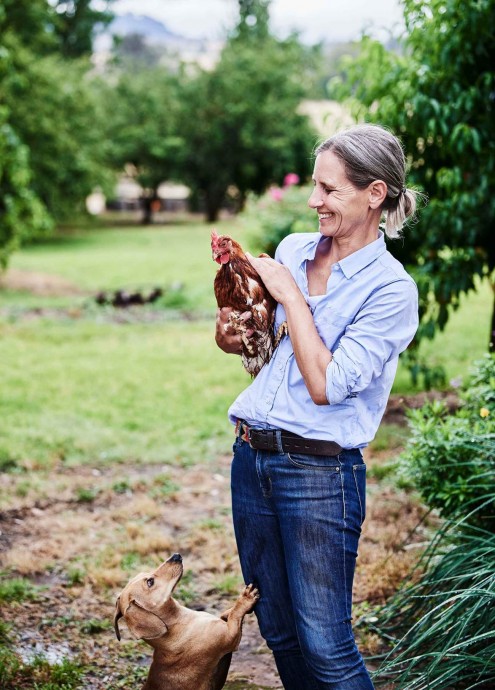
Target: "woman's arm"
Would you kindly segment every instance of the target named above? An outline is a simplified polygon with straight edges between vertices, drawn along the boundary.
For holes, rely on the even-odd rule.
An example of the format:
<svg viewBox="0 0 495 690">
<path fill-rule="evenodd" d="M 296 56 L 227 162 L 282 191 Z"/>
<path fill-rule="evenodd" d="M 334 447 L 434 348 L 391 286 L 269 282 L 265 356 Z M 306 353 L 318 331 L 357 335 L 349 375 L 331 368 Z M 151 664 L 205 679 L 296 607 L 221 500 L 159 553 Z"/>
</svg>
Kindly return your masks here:
<svg viewBox="0 0 495 690">
<path fill-rule="evenodd" d="M 289 333 L 297 364 L 313 402 L 318 405 L 328 405 L 326 394 L 326 373 L 328 365 L 332 359 L 332 354 L 322 341 L 317 331 L 312 315 L 304 297 L 287 267 L 270 258 L 258 258 L 246 253 L 249 260 L 262 279 L 268 290 L 277 302 L 283 305 L 286 315 Z"/>
</svg>

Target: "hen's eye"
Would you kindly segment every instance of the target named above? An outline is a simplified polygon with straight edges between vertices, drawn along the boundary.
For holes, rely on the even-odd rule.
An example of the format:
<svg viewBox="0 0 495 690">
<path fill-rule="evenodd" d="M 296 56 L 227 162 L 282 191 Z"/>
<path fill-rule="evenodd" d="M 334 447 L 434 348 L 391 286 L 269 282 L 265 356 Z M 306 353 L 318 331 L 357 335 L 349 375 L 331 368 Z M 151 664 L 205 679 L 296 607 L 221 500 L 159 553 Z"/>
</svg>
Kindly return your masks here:
<svg viewBox="0 0 495 690">
<path fill-rule="evenodd" d="M 154 585 L 154 578 L 148 578 L 146 581 L 147 586 L 150 588 Z"/>
</svg>

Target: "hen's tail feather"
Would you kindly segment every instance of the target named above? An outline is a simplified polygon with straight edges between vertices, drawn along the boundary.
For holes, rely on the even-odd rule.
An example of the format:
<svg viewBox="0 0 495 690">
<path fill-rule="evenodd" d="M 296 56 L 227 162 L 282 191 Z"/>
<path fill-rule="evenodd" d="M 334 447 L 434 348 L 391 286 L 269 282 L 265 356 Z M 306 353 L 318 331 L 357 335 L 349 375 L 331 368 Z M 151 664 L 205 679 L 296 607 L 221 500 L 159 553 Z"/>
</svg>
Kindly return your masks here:
<svg viewBox="0 0 495 690">
<path fill-rule="evenodd" d="M 245 369 L 254 379 L 262 368 L 271 358 L 273 350 L 272 338 L 268 332 L 256 332 L 256 342 L 249 343 L 250 347 L 247 347 L 243 339 L 244 346 L 241 355 L 242 362 Z"/>
<path fill-rule="evenodd" d="M 278 328 L 274 338 L 274 349 L 277 347 L 281 340 L 285 335 L 288 335 L 288 326 L 287 321 L 283 321 Z"/>
</svg>

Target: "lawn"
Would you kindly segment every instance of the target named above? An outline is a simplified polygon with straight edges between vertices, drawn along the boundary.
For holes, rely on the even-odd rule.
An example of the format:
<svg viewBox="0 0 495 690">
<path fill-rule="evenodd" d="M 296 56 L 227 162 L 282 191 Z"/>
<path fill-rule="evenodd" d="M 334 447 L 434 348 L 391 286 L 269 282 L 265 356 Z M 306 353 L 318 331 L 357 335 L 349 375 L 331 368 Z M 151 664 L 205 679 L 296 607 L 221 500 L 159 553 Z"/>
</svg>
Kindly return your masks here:
<svg viewBox="0 0 495 690">
<path fill-rule="evenodd" d="M 0 442 L 0 462 L 41 465 L 62 461 L 66 463 L 120 461 L 192 462 L 211 457 L 230 446 L 230 429 L 225 417 L 228 404 L 249 381 L 238 360 L 219 352 L 213 340 L 215 302 L 212 286 L 216 266 L 210 259 L 209 228 L 203 222 L 151 227 L 105 228 L 69 232 L 15 253 L 11 267 L 17 275 L 34 277 L 34 291 L 0 290 L 0 370 L 4 393 L 0 401 L 0 418 L 7 421 Z M 467 296 L 443 333 L 420 347 L 429 364 L 445 366 L 448 381 L 462 376 L 487 347 L 490 316 L 490 287 L 484 283 L 476 294 Z M 146 289 L 159 285 L 176 299 L 136 313 L 97 308 L 92 297 L 100 290 Z M 400 365 L 393 393 L 415 392 L 408 371 Z M 223 221 L 219 229 L 232 232 L 247 246 L 250 242 L 249 232 L 239 224 Z M 51 292 L 36 290 L 41 277 L 52 276 L 63 282 Z M 170 304 L 180 309 L 162 308 Z"/>
<path fill-rule="evenodd" d="M 3 393 L 0 402 L 0 418 L 6 421 L 0 442 L 0 461 L 3 465 L 44 466 L 62 461 L 68 465 L 89 462 L 144 462 L 187 463 L 210 458 L 230 448 L 231 430 L 225 416 L 228 405 L 249 380 L 236 357 L 226 356 L 216 348 L 213 338 L 215 304 L 212 286 L 216 265 L 210 259 L 209 228 L 203 222 L 177 225 L 73 231 L 16 253 L 10 266 L 17 275 L 34 277 L 33 290 L 0 290 L 0 370 Z M 487 345 L 491 303 L 489 286 L 483 283 L 478 293 L 468 296 L 445 329 L 434 341 L 422 343 L 421 351 L 430 363 L 445 366 L 448 381 L 463 375 Z M 155 285 L 176 290 L 180 311 L 157 307 L 139 308 L 139 313 L 97 308 L 92 297 L 99 290 L 147 288 Z M 393 392 L 409 393 L 414 391 L 408 371 L 401 365 Z M 220 229 L 231 231 L 245 244 L 250 244 L 247 229 L 224 221 Z M 36 288 L 46 275 L 61 281 L 51 293 Z M 464 323 L 469 324 L 469 338 Z"/>
</svg>

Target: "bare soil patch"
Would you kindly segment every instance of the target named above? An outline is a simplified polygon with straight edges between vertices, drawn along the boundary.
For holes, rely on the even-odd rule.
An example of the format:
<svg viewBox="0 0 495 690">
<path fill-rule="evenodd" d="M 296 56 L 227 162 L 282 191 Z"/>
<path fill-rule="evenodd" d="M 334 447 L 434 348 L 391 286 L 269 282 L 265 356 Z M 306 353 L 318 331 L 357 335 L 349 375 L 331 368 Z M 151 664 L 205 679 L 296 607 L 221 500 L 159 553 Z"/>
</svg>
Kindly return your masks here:
<svg viewBox="0 0 495 690">
<path fill-rule="evenodd" d="M 31 293 L 40 296 L 55 296 L 82 295 L 86 293 L 76 285 L 59 276 L 37 272 L 25 271 L 10 268 L 4 274 L 0 274 L 0 288 Z"/>
<path fill-rule="evenodd" d="M 4 509 L 0 516 L 1 567 L 33 581 L 42 587 L 35 600 L 3 605 L 2 618 L 11 624 L 17 649 L 27 658 L 40 651 L 56 662 L 64 656 L 79 656 L 88 664 L 84 690 L 108 690 L 114 688 L 139 688 L 150 661 L 150 647 L 133 640 L 125 629 L 122 643 L 116 640 L 111 624 L 116 596 L 132 575 L 178 551 L 184 556 L 185 575 L 176 594 L 186 605 L 219 613 L 230 606 L 242 584 L 231 523 L 229 477 L 230 457 L 224 456 L 213 465 L 182 468 L 143 466 L 84 467 L 75 469 L 61 467 L 44 475 L 39 474 L 27 488 L 25 476 L 5 474 L 0 477 Z M 367 518 L 362 538 L 355 585 L 356 621 L 369 610 L 368 603 L 379 603 L 389 596 L 406 576 L 426 540 L 426 526 L 420 522 L 426 510 L 406 493 L 372 479 L 369 483 Z M 232 662 L 227 688 L 238 690 L 245 688 L 281 688 L 271 654 L 260 636 L 254 616 L 247 617 L 241 645 Z M 380 641 L 357 625 L 359 645 L 365 654 L 375 653 Z M 387 453 L 367 457 L 368 466 L 387 460 Z"/>
</svg>

